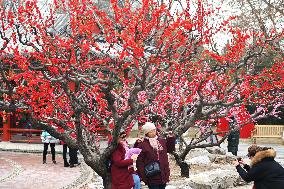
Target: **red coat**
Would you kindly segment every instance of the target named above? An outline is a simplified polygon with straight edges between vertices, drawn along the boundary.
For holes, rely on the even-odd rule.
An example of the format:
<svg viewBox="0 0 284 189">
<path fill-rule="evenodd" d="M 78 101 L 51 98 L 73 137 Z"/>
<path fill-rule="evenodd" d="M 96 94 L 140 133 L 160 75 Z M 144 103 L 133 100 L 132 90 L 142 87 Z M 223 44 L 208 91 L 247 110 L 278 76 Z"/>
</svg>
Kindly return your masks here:
<svg viewBox="0 0 284 189">
<path fill-rule="evenodd" d="M 143 182 L 147 185 L 154 185 L 165 184 L 169 181 L 170 171 L 168 158 L 167 151 L 166 140 L 162 138 L 158 138 L 158 140 L 163 148 L 163 150 L 159 151 L 159 161 L 161 170 L 161 174 L 150 178 L 146 178 L 144 174 L 144 166 L 154 161 L 158 160 L 158 158 L 157 151 L 152 148 L 150 144 L 148 139 L 144 138 L 143 142 L 138 143 L 137 147 L 141 148 L 142 150 L 138 157 L 136 164 L 137 166 L 137 171 L 139 176 Z"/>
<path fill-rule="evenodd" d="M 134 181 L 132 176 L 133 170 L 133 168 L 129 169 L 128 170 L 128 166 L 133 165 L 133 160 L 131 159 L 124 160 L 126 152 L 124 148 L 121 144 L 119 144 L 116 150 L 113 152 L 112 156 L 111 167 L 112 185 L 112 189 L 131 189 L 134 185 Z"/>
</svg>

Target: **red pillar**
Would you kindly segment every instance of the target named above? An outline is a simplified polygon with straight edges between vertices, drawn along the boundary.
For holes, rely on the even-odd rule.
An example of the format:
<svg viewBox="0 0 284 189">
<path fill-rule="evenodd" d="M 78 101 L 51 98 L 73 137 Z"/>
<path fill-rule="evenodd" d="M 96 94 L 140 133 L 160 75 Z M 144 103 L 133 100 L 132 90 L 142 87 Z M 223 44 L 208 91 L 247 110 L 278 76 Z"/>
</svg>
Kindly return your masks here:
<svg viewBox="0 0 284 189">
<path fill-rule="evenodd" d="M 2 141 L 10 141 L 11 135 L 9 131 L 10 127 L 11 127 L 10 114 L 11 113 L 4 113 L 3 116 L 3 134 Z"/>
</svg>

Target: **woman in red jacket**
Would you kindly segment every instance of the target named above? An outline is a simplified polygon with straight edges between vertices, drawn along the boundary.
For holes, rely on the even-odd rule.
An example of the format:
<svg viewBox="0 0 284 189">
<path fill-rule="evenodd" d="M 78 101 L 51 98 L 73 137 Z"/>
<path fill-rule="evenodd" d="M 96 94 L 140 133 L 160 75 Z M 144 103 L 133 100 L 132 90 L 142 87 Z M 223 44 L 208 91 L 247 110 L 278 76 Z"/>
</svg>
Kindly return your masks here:
<svg viewBox="0 0 284 189">
<path fill-rule="evenodd" d="M 118 145 L 116 149 L 112 154 L 111 165 L 112 186 L 112 189 L 130 189 L 134 187 L 134 178 L 137 182 L 141 183 L 139 178 L 135 173 L 133 166 L 133 162 L 136 160 L 137 156 L 132 156 L 131 159 L 125 159 L 126 150 L 128 149 L 128 145 L 126 141 L 126 134 L 125 132 L 121 132 L 118 141 Z M 137 180 L 138 177 L 138 181 Z"/>
</svg>

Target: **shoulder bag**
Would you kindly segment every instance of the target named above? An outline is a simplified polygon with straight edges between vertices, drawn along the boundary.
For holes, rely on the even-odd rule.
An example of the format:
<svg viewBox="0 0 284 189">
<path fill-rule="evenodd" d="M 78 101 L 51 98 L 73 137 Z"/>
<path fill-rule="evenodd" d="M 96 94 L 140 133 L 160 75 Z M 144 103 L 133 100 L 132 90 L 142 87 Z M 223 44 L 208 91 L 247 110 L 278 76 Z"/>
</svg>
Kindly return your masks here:
<svg viewBox="0 0 284 189">
<path fill-rule="evenodd" d="M 158 160 L 156 161 L 154 161 L 148 164 L 144 167 L 144 171 L 145 175 L 147 178 L 155 176 L 160 174 L 161 172 L 159 160 L 159 149 L 157 149 L 157 154 Z"/>
</svg>

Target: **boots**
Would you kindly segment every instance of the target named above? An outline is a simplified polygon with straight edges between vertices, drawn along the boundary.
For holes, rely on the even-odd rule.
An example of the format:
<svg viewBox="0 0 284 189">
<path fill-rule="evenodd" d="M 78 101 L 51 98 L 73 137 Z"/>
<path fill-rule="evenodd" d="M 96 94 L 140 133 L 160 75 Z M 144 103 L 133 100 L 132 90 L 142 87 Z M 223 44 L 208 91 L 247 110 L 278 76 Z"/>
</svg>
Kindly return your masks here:
<svg viewBox="0 0 284 189">
<path fill-rule="evenodd" d="M 46 156 L 43 156 L 43 164 L 46 164 Z"/>
<path fill-rule="evenodd" d="M 70 168 L 76 167 L 74 165 L 74 164 L 70 164 Z"/>
<path fill-rule="evenodd" d="M 65 158 L 64 160 L 64 167 L 69 167 L 69 164 L 67 160 Z"/>
</svg>

